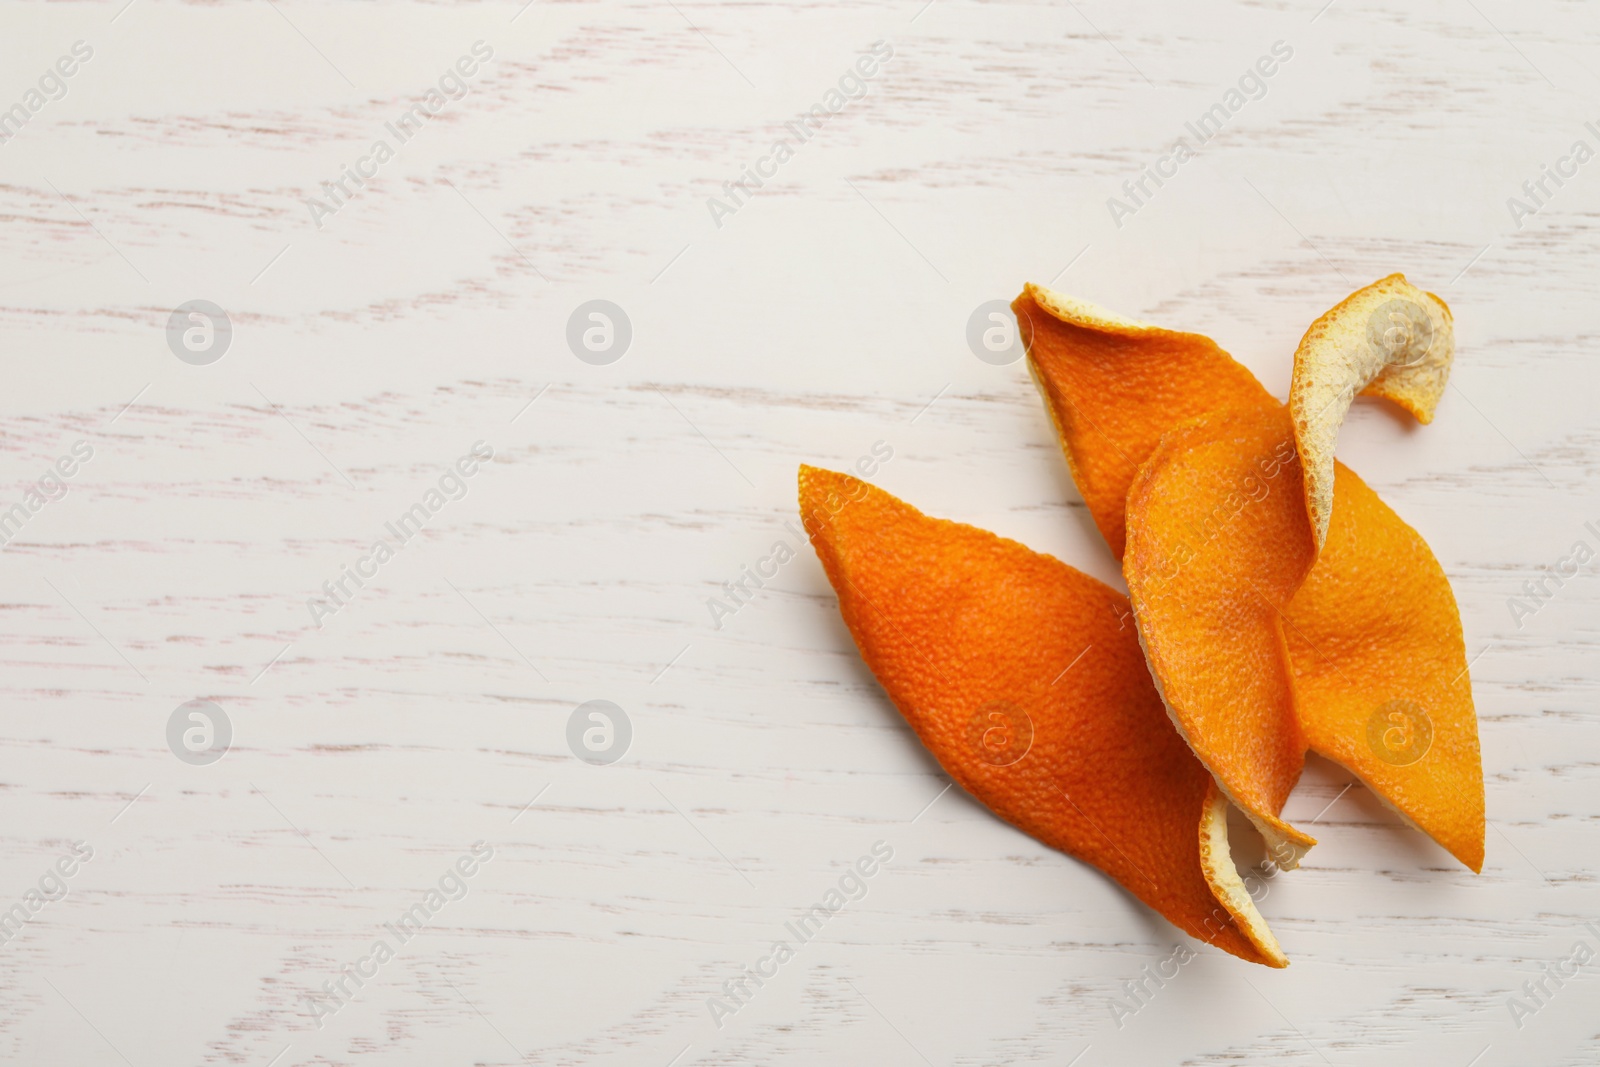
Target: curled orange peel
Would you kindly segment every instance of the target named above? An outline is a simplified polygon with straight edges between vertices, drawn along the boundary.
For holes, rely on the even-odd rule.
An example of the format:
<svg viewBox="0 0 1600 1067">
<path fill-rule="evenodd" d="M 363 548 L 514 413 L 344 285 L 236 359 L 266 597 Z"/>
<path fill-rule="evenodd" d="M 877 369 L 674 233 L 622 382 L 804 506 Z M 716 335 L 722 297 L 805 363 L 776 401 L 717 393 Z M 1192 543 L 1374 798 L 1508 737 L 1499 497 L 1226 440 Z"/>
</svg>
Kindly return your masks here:
<svg viewBox="0 0 1600 1067">
<path fill-rule="evenodd" d="M 1404 522 L 1353 472 L 1339 463 L 1335 476 L 1336 510 L 1319 561 L 1287 609 L 1285 628 L 1301 721 L 1311 748 L 1352 771 L 1380 799 L 1475 872 L 1481 871 L 1484 852 L 1485 804 L 1480 751 L 1462 626 L 1447 576 L 1420 535 Z"/>
<path fill-rule="evenodd" d="M 1202 415 L 1168 432 L 1137 473 L 1127 498 L 1127 544 L 1122 566 L 1148 665 L 1174 724 L 1229 799 L 1258 827 L 1277 866 L 1292 870 L 1316 840 L 1278 817 L 1302 770 L 1306 743 L 1296 712 L 1292 677 L 1285 652 L 1283 614 L 1312 566 L 1315 553 L 1305 518 L 1299 465 L 1289 415 L 1280 407 L 1264 406 Z"/>
<path fill-rule="evenodd" d="M 1028 352 L 1028 365 L 1051 413 L 1075 481 L 1097 525 L 1118 559 L 1124 554 L 1126 493 L 1137 471 L 1168 429 L 1189 419 L 1220 410 L 1277 403 L 1248 371 L 1204 335 L 1155 328 L 1030 283 L 1012 305 Z"/>
<path fill-rule="evenodd" d="M 1215 895 L 1201 854 L 1217 847 L 1206 835 L 1211 777 L 1169 726 L 1120 593 L 1058 560 L 974 527 L 929 517 L 887 493 L 847 475 L 802 465 L 798 478 L 802 518 L 860 654 L 897 708 L 951 778 L 1003 819 L 1039 840 L 1099 868 L 1179 928 L 1241 958 L 1276 967 L 1288 963 L 1246 894 L 1243 901 Z"/>
<path fill-rule="evenodd" d="M 1201 870 L 1215 898 L 1232 916 L 1246 936 L 1272 966 L 1288 966 L 1287 957 L 1261 915 L 1233 860 L 1229 843 L 1227 815 L 1230 801 L 1213 779 L 1208 783 L 1200 830 Z"/>
<path fill-rule="evenodd" d="M 1287 608 L 1288 658 L 1296 686 L 1296 713 L 1311 749 L 1353 771 L 1384 801 L 1475 871 L 1481 869 L 1485 827 L 1479 742 L 1457 605 L 1444 573 L 1424 541 L 1342 464 L 1334 461 L 1335 496 L 1348 510 L 1333 521 L 1321 555 Z M 1125 553 L 1125 492 L 1165 432 L 1202 413 L 1278 405 L 1252 375 L 1206 337 L 1137 324 L 1030 284 L 1013 303 L 1030 363 L 1090 512 L 1118 558 Z M 1391 763 L 1390 741 L 1413 753 L 1403 707 L 1390 707 L 1397 700 L 1417 704 L 1427 716 L 1434 754 L 1403 765 Z M 1404 392 L 1380 393 L 1396 400 L 1409 395 L 1420 418 L 1433 410 L 1425 395 L 1408 386 Z"/>
<path fill-rule="evenodd" d="M 1335 448 L 1338 431 L 1356 394 L 1385 397 L 1405 409 L 1422 423 L 1428 424 L 1445 389 L 1454 353 L 1453 322 L 1448 306 L 1436 296 L 1412 285 L 1397 272 L 1357 291 L 1314 321 L 1303 337 L 1295 354 L 1289 404 L 1305 469 L 1305 503 L 1313 525 L 1319 550 L 1326 540 L 1335 494 Z"/>
</svg>

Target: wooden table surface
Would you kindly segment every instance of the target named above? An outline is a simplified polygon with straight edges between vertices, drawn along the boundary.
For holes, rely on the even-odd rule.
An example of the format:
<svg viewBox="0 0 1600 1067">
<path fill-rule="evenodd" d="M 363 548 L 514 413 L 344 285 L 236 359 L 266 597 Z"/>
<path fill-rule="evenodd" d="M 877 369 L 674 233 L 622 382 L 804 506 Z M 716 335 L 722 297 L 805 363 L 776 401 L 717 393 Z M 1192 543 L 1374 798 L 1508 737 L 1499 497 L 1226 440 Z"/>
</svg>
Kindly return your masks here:
<svg viewBox="0 0 1600 1067">
<path fill-rule="evenodd" d="M 1595 283 L 1600 261 L 1600 29 L 1580 2 L 923 3 L 192 3 L 8 4 L 0 37 L 0 327 L 5 365 L 2 511 L 0 798 L 0 1061 L 22 1064 L 1106 1064 L 1571 1065 L 1600 1063 L 1600 778 L 1595 561 L 1532 601 L 1523 586 L 1600 537 Z M 796 468 L 891 451 L 873 481 L 929 512 L 994 529 L 1114 583 L 1118 572 L 1076 493 L 1023 365 L 981 361 L 967 340 L 974 311 L 1034 280 L 1144 319 L 1211 334 L 1282 397 L 1300 332 L 1351 290 L 1397 269 L 1452 304 L 1459 346 L 1452 387 L 1426 429 L 1363 400 L 1341 436 L 1341 455 L 1426 537 L 1451 577 L 1462 611 L 1480 720 L 1490 823 L 1483 874 L 1467 873 L 1331 764 L 1313 759 L 1285 814 L 1321 838 L 1303 869 L 1274 879 L 1261 906 L 1294 964 L 1276 973 L 1206 949 L 1130 1011 L 1125 985 L 1191 942 L 1096 871 L 1006 827 L 948 782 L 859 663 L 815 555 L 792 535 Z M 812 940 L 786 926 L 875 848 L 892 855 Z M 782 542 L 795 552 L 734 613 L 708 606 Z M 741 976 L 780 941 L 793 951 L 758 989 Z"/>
</svg>

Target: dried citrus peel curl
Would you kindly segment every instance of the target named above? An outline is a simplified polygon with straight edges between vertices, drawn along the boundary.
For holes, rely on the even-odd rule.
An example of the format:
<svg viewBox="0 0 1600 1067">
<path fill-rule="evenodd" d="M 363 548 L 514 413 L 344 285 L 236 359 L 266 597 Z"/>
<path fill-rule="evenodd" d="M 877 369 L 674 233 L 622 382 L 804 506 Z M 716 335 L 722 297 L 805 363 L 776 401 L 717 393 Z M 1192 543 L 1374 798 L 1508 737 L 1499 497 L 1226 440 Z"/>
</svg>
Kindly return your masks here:
<svg viewBox="0 0 1600 1067">
<path fill-rule="evenodd" d="M 1123 567 L 1137 626 L 1150 668 L 1174 724 L 1225 793 L 1257 826 L 1279 867 L 1293 869 L 1315 840 L 1278 817 L 1302 770 L 1306 743 L 1297 715 L 1283 635 L 1283 612 L 1313 564 L 1314 552 L 1305 515 L 1292 428 L 1283 407 L 1262 407 L 1203 415 L 1168 432 L 1135 477 L 1127 498 L 1127 543 Z"/>
<path fill-rule="evenodd" d="M 1051 413 L 1075 481 L 1097 525 L 1118 559 L 1122 558 L 1125 539 L 1125 501 L 1134 476 L 1168 429 L 1189 419 L 1220 410 L 1279 404 L 1247 370 L 1205 336 L 1146 325 L 1030 283 L 1012 305 L 1028 350 L 1028 365 Z"/>
<path fill-rule="evenodd" d="M 1295 355 L 1289 404 L 1305 469 L 1305 503 L 1313 525 L 1319 550 L 1325 543 L 1334 502 L 1335 438 L 1356 394 L 1389 398 L 1427 425 L 1447 384 L 1454 352 L 1453 321 L 1448 307 L 1436 296 L 1412 285 L 1398 272 L 1359 290 L 1318 318 L 1304 334 Z"/>
<path fill-rule="evenodd" d="M 1447 576 L 1420 535 L 1396 516 L 1356 474 L 1339 463 L 1335 473 L 1335 509 L 1326 543 L 1309 577 L 1287 608 L 1285 628 L 1300 720 L 1312 749 L 1349 769 L 1404 820 L 1439 843 L 1473 871 L 1481 871 L 1484 852 L 1485 802 L 1480 749 L 1462 626 Z"/>
<path fill-rule="evenodd" d="M 1277 966 L 1287 966 L 1287 959 L 1281 947 L 1257 909 L 1232 857 L 1229 841 L 1227 819 L 1229 801 L 1214 781 L 1209 783 L 1200 828 L 1200 843 L 1202 872 L 1215 897 L 1233 917 L 1247 938 L 1269 960 L 1283 962 Z"/>
<path fill-rule="evenodd" d="M 1446 576 L 1424 541 L 1341 463 L 1334 462 L 1335 498 L 1341 503 L 1317 562 L 1287 609 L 1289 660 L 1296 684 L 1296 712 L 1312 749 L 1352 770 L 1385 802 L 1475 871 L 1481 869 L 1485 828 L 1481 761 L 1459 613 Z M 1082 313 L 1083 304 L 1030 284 L 1013 304 L 1029 354 L 1029 364 L 1050 409 L 1081 493 L 1116 556 L 1123 557 L 1127 488 L 1166 430 L 1205 412 L 1278 404 L 1245 369 L 1206 337 L 1139 325 L 1108 312 Z M 1416 753 L 1407 732 L 1410 709 L 1389 709 L 1369 737 L 1367 722 L 1397 699 L 1417 704 L 1429 725 L 1434 752 L 1400 764 Z M 1405 404 L 1410 399 L 1419 418 L 1430 415 L 1442 382 L 1429 391 L 1389 391 L 1394 382 L 1386 378 L 1366 389 Z M 1085 470 L 1100 478 L 1086 483 Z"/>
<path fill-rule="evenodd" d="M 1199 831 L 1211 777 L 1168 725 L 1120 593 L 1063 563 L 976 528 L 926 516 L 892 496 L 848 475 L 802 466 L 799 475 L 801 515 L 861 655 L 901 713 L 950 776 L 997 815 L 1044 843 L 1090 862 L 1186 932 L 1249 961 L 1284 967 L 1283 953 L 1259 948 L 1260 932 L 1244 932 L 1226 902 L 1219 903 L 1202 868 Z"/>
</svg>

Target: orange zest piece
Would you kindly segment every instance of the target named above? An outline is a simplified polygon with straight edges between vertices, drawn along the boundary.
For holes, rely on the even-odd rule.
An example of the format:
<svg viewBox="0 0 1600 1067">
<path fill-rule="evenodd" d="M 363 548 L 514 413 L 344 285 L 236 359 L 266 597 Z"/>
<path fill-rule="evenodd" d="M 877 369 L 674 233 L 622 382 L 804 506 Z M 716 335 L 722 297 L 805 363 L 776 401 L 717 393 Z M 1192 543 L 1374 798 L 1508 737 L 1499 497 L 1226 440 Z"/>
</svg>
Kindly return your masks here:
<svg viewBox="0 0 1600 1067">
<path fill-rule="evenodd" d="M 1297 716 L 1283 633 L 1283 612 L 1313 565 L 1315 553 L 1304 510 L 1300 470 L 1289 416 L 1280 406 L 1202 415 L 1167 433 L 1134 479 L 1127 500 L 1127 544 L 1122 568 L 1148 662 L 1174 724 L 1229 799 L 1257 825 L 1279 867 L 1293 869 L 1316 840 L 1277 818 L 1302 770 L 1306 743 Z"/>
<path fill-rule="evenodd" d="M 1351 472 L 1334 462 L 1334 494 L 1345 513 L 1334 518 L 1322 553 L 1287 609 L 1288 658 L 1296 687 L 1296 713 L 1311 749 L 1354 772 L 1383 800 L 1475 871 L 1481 868 L 1485 827 L 1479 741 L 1457 605 L 1443 572 L 1422 539 Z M 1164 433 L 1199 414 L 1278 405 L 1246 369 L 1205 337 L 1145 326 L 1030 284 L 1013 304 L 1029 353 L 1029 364 L 1050 408 L 1080 491 L 1115 554 L 1122 559 L 1125 537 L 1124 495 Z M 1432 752 L 1411 765 L 1379 759 L 1367 732 L 1374 715 L 1394 700 L 1412 701 L 1426 712 Z M 1365 391 L 1394 398 L 1426 422 L 1443 384 L 1398 392 L 1376 379 Z M 1386 710 L 1374 743 L 1411 753 L 1409 709 L 1403 705 Z M 1389 592 L 1406 589 L 1403 601 Z"/>
<path fill-rule="evenodd" d="M 1478 736 L 1462 627 L 1447 577 L 1425 542 L 1346 466 L 1336 465 L 1334 498 L 1339 502 L 1318 563 L 1288 608 L 1286 632 L 1301 721 L 1311 748 L 1347 768 L 1412 825 L 1426 833 L 1473 871 L 1481 871 L 1484 851 L 1485 804 Z"/>
<path fill-rule="evenodd" d="M 1296 350 L 1289 404 L 1305 469 L 1306 504 L 1320 549 L 1326 539 L 1334 499 L 1334 462 L 1337 433 L 1357 392 L 1390 399 L 1427 425 L 1445 389 L 1454 352 L 1453 323 L 1449 308 L 1436 296 L 1412 285 L 1398 272 L 1355 292 L 1313 322 Z"/>
<path fill-rule="evenodd" d="M 1117 558 L 1122 558 L 1125 539 L 1125 502 L 1135 474 L 1169 428 L 1192 418 L 1225 409 L 1278 404 L 1251 374 L 1206 336 L 1164 329 L 1120 317 L 1095 306 L 1029 283 L 1012 305 L 1027 350 L 1030 370 L 1050 410 L 1076 484 L 1096 523 Z"/>
<path fill-rule="evenodd" d="M 1218 903 L 1202 868 L 1200 834 L 1211 777 L 1169 725 L 1128 616 L 1128 601 L 1116 591 L 1051 557 L 974 527 L 929 517 L 887 493 L 849 476 L 802 465 L 798 479 L 801 516 L 860 653 L 899 711 L 952 779 L 999 816 L 1047 845 L 1093 864 L 1184 931 L 1246 960 L 1276 966 L 1287 964 L 1269 932 L 1241 929 L 1236 904 Z"/>
</svg>

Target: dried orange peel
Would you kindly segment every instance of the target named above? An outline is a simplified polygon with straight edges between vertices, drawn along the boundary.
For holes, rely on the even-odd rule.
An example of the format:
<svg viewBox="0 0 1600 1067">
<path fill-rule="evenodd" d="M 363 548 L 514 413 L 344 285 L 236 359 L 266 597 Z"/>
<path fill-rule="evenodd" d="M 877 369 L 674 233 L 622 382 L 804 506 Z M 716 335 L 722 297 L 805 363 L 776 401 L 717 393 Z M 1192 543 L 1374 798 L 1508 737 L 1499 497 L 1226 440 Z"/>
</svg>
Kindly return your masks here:
<svg viewBox="0 0 1600 1067">
<path fill-rule="evenodd" d="M 1053 558 L 971 526 L 933 518 L 851 476 L 802 465 L 798 479 L 801 515 L 861 655 L 902 715 L 953 779 L 1002 818 L 1044 843 L 1091 863 L 1186 932 L 1246 960 L 1281 967 L 1287 962 L 1250 900 L 1218 897 L 1203 865 L 1203 850 L 1218 870 L 1214 842 L 1203 839 L 1213 780 L 1169 725 L 1120 593 Z"/>
<path fill-rule="evenodd" d="M 1311 748 L 1349 769 L 1389 806 L 1477 873 L 1484 857 L 1485 804 L 1480 751 L 1461 621 L 1446 575 L 1422 538 L 1402 520 L 1353 472 L 1341 464 L 1336 467 L 1334 499 L 1339 503 L 1317 565 L 1288 607 L 1285 626 L 1301 721 Z"/>
<path fill-rule="evenodd" d="M 1214 776 L 1225 795 L 1257 825 L 1277 866 L 1291 870 L 1316 840 L 1278 818 L 1301 772 L 1307 744 L 1297 716 L 1283 633 L 1283 613 L 1312 566 L 1315 553 L 1306 521 L 1292 427 L 1284 408 L 1263 406 L 1200 416 L 1168 432 L 1138 471 L 1127 497 L 1127 541 L 1123 567 L 1137 626 L 1152 673 L 1178 731 Z"/>
<path fill-rule="evenodd" d="M 1117 558 L 1122 559 L 1125 536 L 1125 501 L 1134 476 L 1168 429 L 1192 418 L 1226 409 L 1278 403 L 1249 372 L 1207 337 L 1143 324 L 1030 283 L 1012 305 L 1028 352 L 1028 364 L 1054 421 L 1076 483 L 1096 523 Z"/>
<path fill-rule="evenodd" d="M 1412 285 L 1398 272 L 1357 291 L 1314 321 L 1303 337 L 1295 354 L 1289 405 L 1306 472 L 1305 499 L 1320 550 L 1326 539 L 1335 496 L 1335 447 L 1338 431 L 1357 393 L 1390 399 L 1427 425 L 1445 389 L 1454 353 L 1453 320 L 1447 305 L 1436 296 Z"/>
<path fill-rule="evenodd" d="M 1090 862 L 1185 931 L 1253 963 L 1288 965 L 1233 863 L 1228 840 L 1228 809 L 1238 807 L 1260 830 L 1278 867 L 1293 867 L 1315 841 L 1280 818 L 1309 747 L 1349 768 L 1397 813 L 1479 871 L 1485 830 L 1481 760 L 1459 613 L 1446 576 L 1424 541 L 1332 454 L 1339 425 L 1356 392 L 1390 398 L 1427 423 L 1445 387 L 1454 345 L 1449 309 L 1396 274 L 1356 293 L 1315 322 L 1297 350 L 1291 404 L 1283 406 L 1210 338 L 1142 323 L 1030 284 L 1014 303 L 1032 370 L 1090 513 L 1123 564 L 1129 598 L 1054 559 L 973 527 L 931 518 L 854 477 L 802 466 L 799 497 L 804 522 L 861 654 L 894 703 L 951 777 L 998 815 L 1041 841 Z"/>
<path fill-rule="evenodd" d="M 1324 549 L 1287 610 L 1288 658 L 1297 689 L 1295 711 L 1311 749 L 1349 768 L 1391 806 L 1475 871 L 1481 869 L 1485 828 L 1479 747 L 1458 608 L 1442 569 L 1422 539 L 1342 464 L 1333 462 L 1336 499 L 1351 512 L 1334 519 Z M 1094 474 L 1078 488 L 1117 557 L 1124 556 L 1126 491 L 1164 434 L 1198 414 L 1279 405 L 1243 367 L 1206 337 L 1139 324 L 1029 284 L 1013 304 L 1034 372 L 1075 475 Z M 1393 763 L 1392 741 L 1411 754 L 1409 708 L 1394 701 L 1409 701 L 1427 717 L 1433 752 L 1412 763 Z M 1390 398 L 1410 397 L 1420 418 L 1430 414 L 1442 383 L 1420 392 L 1412 383 Z"/>
<path fill-rule="evenodd" d="M 1214 779 L 1208 783 L 1200 828 L 1200 857 L 1202 872 L 1216 900 L 1232 916 L 1246 936 L 1272 966 L 1288 967 L 1288 959 L 1257 909 L 1253 898 L 1233 859 L 1229 842 L 1227 813 L 1231 804 Z"/>
</svg>

